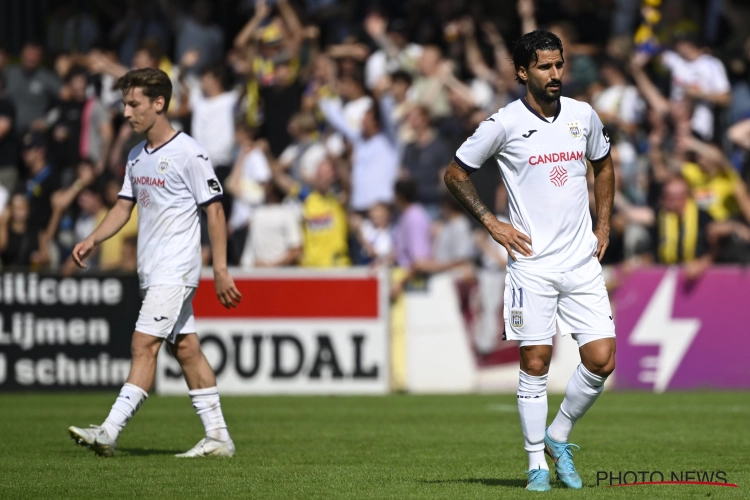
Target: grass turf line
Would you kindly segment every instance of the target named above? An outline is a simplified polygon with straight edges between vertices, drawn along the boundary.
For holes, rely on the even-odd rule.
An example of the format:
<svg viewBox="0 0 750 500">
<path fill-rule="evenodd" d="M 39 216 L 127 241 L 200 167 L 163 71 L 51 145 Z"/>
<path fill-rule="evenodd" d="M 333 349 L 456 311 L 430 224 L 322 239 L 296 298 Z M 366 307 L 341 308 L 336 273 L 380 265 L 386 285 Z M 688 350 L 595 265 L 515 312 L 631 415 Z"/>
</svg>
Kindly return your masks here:
<svg viewBox="0 0 750 500">
<path fill-rule="evenodd" d="M 121 435 L 114 459 L 101 459 L 67 438 L 67 426 L 102 422 L 117 394 L 36 394 L 0 395 L 0 436 L 4 451 L 0 455 L 0 498 L 407 498 L 529 498 L 535 494 L 524 491 L 526 459 L 513 395 L 345 397 L 222 397 L 222 406 L 239 454 L 233 459 L 175 459 L 172 455 L 191 448 L 202 436 L 202 427 L 187 397 L 150 397 Z M 584 490 L 569 491 L 553 478 L 551 498 L 724 498 L 750 498 L 750 471 L 746 468 L 750 441 L 750 392 L 700 392 L 657 395 L 642 393 L 605 393 L 574 431 L 571 440 L 581 446 L 574 459 L 584 482 Z M 728 481 L 740 485 L 738 489 L 707 486 L 642 486 L 623 488 L 596 487 L 596 470 L 613 471 L 726 471 Z M 550 397 L 550 422 L 562 397 Z"/>
</svg>

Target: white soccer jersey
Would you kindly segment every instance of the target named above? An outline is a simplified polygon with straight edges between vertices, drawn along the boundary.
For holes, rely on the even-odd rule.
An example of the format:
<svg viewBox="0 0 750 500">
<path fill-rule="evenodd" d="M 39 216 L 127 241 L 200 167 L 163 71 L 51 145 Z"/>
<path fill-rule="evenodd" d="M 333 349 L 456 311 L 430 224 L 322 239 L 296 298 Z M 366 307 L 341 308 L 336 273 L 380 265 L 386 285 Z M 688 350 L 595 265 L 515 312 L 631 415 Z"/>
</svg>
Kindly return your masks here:
<svg viewBox="0 0 750 500">
<path fill-rule="evenodd" d="M 201 258 L 199 208 L 221 198 L 223 193 L 207 153 L 194 139 L 184 133 L 179 132 L 169 141 L 156 149 L 148 150 L 145 140 L 131 150 L 128 159 L 123 187 L 118 196 L 138 203 L 138 245 L 137 254 L 139 278 L 141 289 L 154 285 L 177 285 L 198 287 L 201 270 Z"/>
<path fill-rule="evenodd" d="M 495 157 L 508 192 L 511 225 L 531 238 L 532 257 L 526 257 L 515 251 L 517 262 L 509 262 L 509 267 L 540 271 L 565 271 L 577 268 L 590 260 L 598 243 L 592 231 L 586 176 L 587 166 L 586 159 L 597 161 L 604 159 L 610 152 L 609 137 L 598 116 L 589 104 L 562 97 L 556 115 L 548 121 L 532 109 L 524 98 L 514 101 L 480 124 L 475 132 L 456 152 L 456 161 L 469 172 L 476 170 L 490 157 Z"/>
</svg>

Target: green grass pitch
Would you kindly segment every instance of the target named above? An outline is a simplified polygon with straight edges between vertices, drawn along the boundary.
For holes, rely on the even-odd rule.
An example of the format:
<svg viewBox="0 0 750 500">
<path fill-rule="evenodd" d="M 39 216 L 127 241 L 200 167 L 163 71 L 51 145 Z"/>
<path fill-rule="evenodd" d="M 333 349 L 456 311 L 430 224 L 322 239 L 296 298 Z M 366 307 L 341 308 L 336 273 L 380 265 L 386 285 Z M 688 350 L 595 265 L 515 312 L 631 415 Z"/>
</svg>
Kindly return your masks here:
<svg viewBox="0 0 750 500">
<path fill-rule="evenodd" d="M 605 393 L 574 431 L 571 440 L 582 447 L 574 456 L 585 489 L 571 492 L 553 478 L 552 493 L 524 492 L 526 463 L 514 395 L 343 397 L 222 397 L 222 406 L 239 454 L 234 459 L 177 459 L 171 455 L 187 450 L 202 437 L 202 428 L 187 397 L 150 397 L 121 435 L 114 459 L 102 459 L 67 438 L 67 426 L 102 422 L 117 394 L 34 394 L 0 395 L 0 499 L 42 498 L 412 498 L 529 498 L 538 494 L 553 498 L 750 498 L 750 392 L 700 392 L 657 395 L 640 393 Z M 725 471 L 728 482 L 739 484 L 739 488 L 708 486 L 643 486 L 612 488 L 596 487 L 596 471 Z M 561 396 L 550 397 L 550 420 L 559 406 Z"/>
</svg>

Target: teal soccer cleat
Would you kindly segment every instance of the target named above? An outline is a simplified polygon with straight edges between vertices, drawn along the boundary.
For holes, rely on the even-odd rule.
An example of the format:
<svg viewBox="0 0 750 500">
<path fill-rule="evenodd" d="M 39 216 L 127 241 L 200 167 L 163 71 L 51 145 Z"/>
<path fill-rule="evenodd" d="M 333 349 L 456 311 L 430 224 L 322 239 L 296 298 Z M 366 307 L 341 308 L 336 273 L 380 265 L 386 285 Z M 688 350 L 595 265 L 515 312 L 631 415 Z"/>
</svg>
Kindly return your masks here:
<svg viewBox="0 0 750 500">
<path fill-rule="evenodd" d="M 554 460 L 557 478 L 565 484 L 568 488 L 577 489 L 582 489 L 582 481 L 574 465 L 572 457 L 572 448 L 579 450 L 580 446 L 573 444 L 558 442 L 551 439 L 546 430 L 544 439 L 545 447 L 545 452 Z"/>
<path fill-rule="evenodd" d="M 533 470 L 525 471 L 528 477 L 526 490 L 531 491 L 550 491 L 551 489 L 549 481 L 549 471 L 539 468 Z"/>
</svg>

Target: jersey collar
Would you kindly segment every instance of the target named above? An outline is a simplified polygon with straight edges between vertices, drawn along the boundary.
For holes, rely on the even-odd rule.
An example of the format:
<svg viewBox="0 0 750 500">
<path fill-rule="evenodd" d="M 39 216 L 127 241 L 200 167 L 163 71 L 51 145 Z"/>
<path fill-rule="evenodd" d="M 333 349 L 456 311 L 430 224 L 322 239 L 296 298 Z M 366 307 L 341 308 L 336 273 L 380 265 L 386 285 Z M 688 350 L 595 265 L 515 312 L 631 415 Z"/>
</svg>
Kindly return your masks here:
<svg viewBox="0 0 750 500">
<path fill-rule="evenodd" d="M 180 135 L 181 131 L 177 131 L 175 135 L 163 144 L 160 146 L 156 148 L 151 151 L 149 151 L 146 144 L 144 144 L 144 150 L 149 156 L 162 148 L 171 142 L 179 135 Z"/>
<path fill-rule="evenodd" d="M 561 109 L 561 99 L 558 99 L 558 106 L 554 116 L 552 122 L 542 116 L 535 110 L 530 106 L 525 97 L 522 97 L 520 100 L 529 111 L 541 120 L 547 123 L 554 123 L 560 113 Z"/>
</svg>

